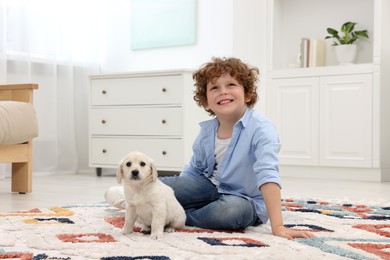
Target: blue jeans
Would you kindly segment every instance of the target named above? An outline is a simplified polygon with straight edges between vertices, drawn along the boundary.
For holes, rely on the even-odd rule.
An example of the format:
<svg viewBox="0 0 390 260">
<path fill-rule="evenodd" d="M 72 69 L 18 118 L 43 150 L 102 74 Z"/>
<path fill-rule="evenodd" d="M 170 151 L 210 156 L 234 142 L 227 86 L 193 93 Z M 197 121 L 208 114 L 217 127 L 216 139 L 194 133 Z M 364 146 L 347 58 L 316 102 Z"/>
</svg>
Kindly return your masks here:
<svg viewBox="0 0 390 260">
<path fill-rule="evenodd" d="M 186 225 L 210 229 L 234 229 L 232 230 L 243 229 L 252 225 L 258 225 L 260 222 L 253 204 L 245 198 L 228 194 L 219 194 L 216 186 L 205 176 L 174 176 L 160 177 L 161 181 L 172 188 L 176 197 L 185 210 L 187 218 Z"/>
</svg>

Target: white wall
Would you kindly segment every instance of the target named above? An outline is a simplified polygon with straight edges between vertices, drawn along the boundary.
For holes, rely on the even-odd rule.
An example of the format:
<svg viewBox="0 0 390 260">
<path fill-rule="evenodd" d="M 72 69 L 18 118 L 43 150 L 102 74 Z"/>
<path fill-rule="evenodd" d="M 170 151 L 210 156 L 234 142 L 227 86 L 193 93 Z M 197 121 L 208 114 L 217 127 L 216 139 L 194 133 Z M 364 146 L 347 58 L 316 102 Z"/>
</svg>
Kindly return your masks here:
<svg viewBox="0 0 390 260">
<path fill-rule="evenodd" d="M 129 1 L 121 0 L 123 4 L 119 5 L 107 6 L 107 13 L 109 14 L 107 20 L 106 36 L 106 52 L 102 58 L 101 73 L 111 73 L 129 71 L 137 71 L 171 69 L 186 68 L 190 69 L 199 67 L 202 64 L 210 60 L 211 56 L 231 56 L 233 53 L 233 0 L 198 0 L 197 21 L 197 40 L 195 45 L 152 49 L 139 50 L 131 51 L 130 34 L 130 20 L 129 11 L 131 7 Z"/>
<path fill-rule="evenodd" d="M 267 44 L 267 14 L 266 16 L 267 5 L 265 0 L 233 0 L 233 56 L 237 57 L 251 65 L 258 67 L 260 71 L 260 81 L 258 84 L 258 88 L 259 100 L 256 105 L 255 108 L 265 114 L 266 100 L 266 62 L 267 54 L 266 50 Z"/>
<path fill-rule="evenodd" d="M 130 0 L 115 0 L 121 4 L 107 5 L 107 16 L 101 19 L 106 19 L 106 26 L 101 33 L 105 35 L 106 42 L 98 44 L 105 44 L 105 50 L 100 57 L 101 61 L 100 73 L 105 74 L 136 71 L 142 71 L 172 69 L 194 69 L 207 62 L 214 56 L 223 57 L 237 57 L 250 64 L 259 67 L 262 74 L 259 91 L 260 99 L 256 108 L 262 111 L 265 106 L 266 36 L 266 0 L 197 0 L 197 39 L 195 45 L 139 50 L 131 51 L 130 30 Z M 85 146 L 79 146 L 80 155 L 87 155 L 89 149 Z M 81 156 L 79 165 L 86 166 L 85 156 Z"/>
</svg>

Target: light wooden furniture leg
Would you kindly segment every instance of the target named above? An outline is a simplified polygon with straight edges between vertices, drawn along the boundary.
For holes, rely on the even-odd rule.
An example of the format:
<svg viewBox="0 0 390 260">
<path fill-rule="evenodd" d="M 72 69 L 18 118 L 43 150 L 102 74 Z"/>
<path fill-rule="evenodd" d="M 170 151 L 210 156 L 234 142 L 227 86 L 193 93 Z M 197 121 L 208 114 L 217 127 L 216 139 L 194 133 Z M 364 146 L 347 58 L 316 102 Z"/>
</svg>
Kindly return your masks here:
<svg viewBox="0 0 390 260">
<path fill-rule="evenodd" d="M 31 162 L 28 162 L 24 163 L 13 163 L 12 166 L 12 192 L 27 193 L 32 192 L 32 175 Z"/>
<path fill-rule="evenodd" d="M 32 192 L 32 140 L 26 141 L 28 142 L 18 144 L 0 145 L 0 163 L 12 163 L 12 183 L 11 188 L 12 192 L 27 193 Z M 38 84 L 16 84 L 14 85 L 0 85 L 0 101 L 5 100 L 9 100 L 33 103 L 33 90 L 38 88 Z"/>
<path fill-rule="evenodd" d="M 28 158 L 27 162 L 16 162 L 12 163 L 12 187 L 11 191 L 13 192 L 26 193 L 32 192 L 32 141 L 27 142 L 27 158 Z"/>
<path fill-rule="evenodd" d="M 12 192 L 27 193 L 32 191 L 32 141 L 21 144 L 9 145 L 0 145 L 0 163 L 12 163 Z"/>
</svg>

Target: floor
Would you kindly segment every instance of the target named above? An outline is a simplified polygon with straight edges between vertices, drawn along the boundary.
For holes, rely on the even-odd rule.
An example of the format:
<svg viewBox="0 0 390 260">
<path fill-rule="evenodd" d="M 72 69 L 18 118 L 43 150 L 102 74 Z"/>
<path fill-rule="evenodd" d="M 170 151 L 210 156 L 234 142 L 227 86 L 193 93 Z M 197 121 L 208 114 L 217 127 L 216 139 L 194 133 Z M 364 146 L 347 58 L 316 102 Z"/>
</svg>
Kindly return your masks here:
<svg viewBox="0 0 390 260">
<path fill-rule="evenodd" d="M 0 180 L 0 212 L 11 212 L 36 208 L 102 202 L 105 190 L 112 186 L 117 185 L 115 175 L 105 175 L 98 177 L 93 174 L 77 174 L 75 175 L 64 175 L 36 176 L 33 180 L 33 192 L 26 194 L 11 193 L 11 180 L 8 178 Z M 283 181 L 282 198 L 289 198 L 318 199 L 332 201 L 372 203 L 385 204 L 390 206 L 390 182 L 365 182 L 337 181 L 283 177 Z"/>
</svg>

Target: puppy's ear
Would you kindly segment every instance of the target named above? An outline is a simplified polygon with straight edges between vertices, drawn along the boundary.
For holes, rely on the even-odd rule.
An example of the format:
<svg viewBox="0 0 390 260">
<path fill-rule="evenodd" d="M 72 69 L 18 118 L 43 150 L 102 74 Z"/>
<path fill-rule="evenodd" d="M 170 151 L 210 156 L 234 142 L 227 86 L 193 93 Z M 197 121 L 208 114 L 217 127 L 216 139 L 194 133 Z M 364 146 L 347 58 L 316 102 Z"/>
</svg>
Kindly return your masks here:
<svg viewBox="0 0 390 260">
<path fill-rule="evenodd" d="M 155 163 L 153 162 L 155 161 L 149 161 L 151 162 L 151 165 L 152 179 L 154 183 L 157 179 L 158 177 L 158 174 Z"/>
<path fill-rule="evenodd" d="M 116 178 L 118 183 L 120 184 L 122 179 L 123 173 L 123 163 L 121 160 L 121 163 L 120 163 L 116 173 Z"/>
</svg>

